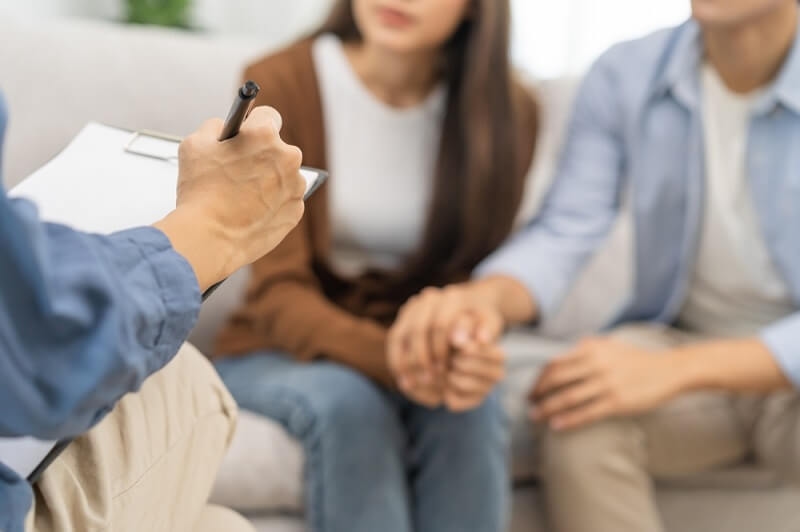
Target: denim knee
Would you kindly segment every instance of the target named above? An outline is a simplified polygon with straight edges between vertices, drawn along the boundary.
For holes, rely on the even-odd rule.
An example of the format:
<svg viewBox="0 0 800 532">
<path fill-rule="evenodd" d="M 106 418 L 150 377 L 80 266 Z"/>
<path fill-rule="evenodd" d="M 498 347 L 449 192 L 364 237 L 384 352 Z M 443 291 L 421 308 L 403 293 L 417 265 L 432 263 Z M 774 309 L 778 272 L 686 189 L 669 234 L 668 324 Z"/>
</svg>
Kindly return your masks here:
<svg viewBox="0 0 800 532">
<path fill-rule="evenodd" d="M 357 438 L 364 444 L 372 442 L 378 443 L 387 439 L 397 439 L 401 437 L 401 426 L 397 411 L 386 393 L 376 384 L 366 377 L 354 370 L 336 364 L 320 363 L 317 368 L 321 375 L 318 388 L 307 391 L 306 397 L 317 421 L 319 430 L 329 438 L 338 435 L 348 439 Z"/>
<path fill-rule="evenodd" d="M 491 394 L 481 406 L 471 411 L 460 413 L 455 413 L 442 409 L 429 412 L 427 416 L 427 423 L 432 425 L 432 435 L 436 436 L 448 441 L 484 442 L 491 440 L 500 445 L 507 445 L 510 441 L 508 430 L 509 426 L 507 416 L 503 408 L 498 394 Z"/>
<path fill-rule="evenodd" d="M 217 364 L 217 368 L 234 396 L 242 407 L 282 422 L 290 433 L 302 439 L 323 434 L 332 439 L 339 435 L 350 436 L 357 432 L 362 439 L 372 434 L 376 438 L 384 434 L 396 437 L 399 422 L 391 401 L 379 386 L 355 370 L 332 362 L 303 363 L 279 354 L 257 354 L 235 360 L 226 360 Z"/>
</svg>

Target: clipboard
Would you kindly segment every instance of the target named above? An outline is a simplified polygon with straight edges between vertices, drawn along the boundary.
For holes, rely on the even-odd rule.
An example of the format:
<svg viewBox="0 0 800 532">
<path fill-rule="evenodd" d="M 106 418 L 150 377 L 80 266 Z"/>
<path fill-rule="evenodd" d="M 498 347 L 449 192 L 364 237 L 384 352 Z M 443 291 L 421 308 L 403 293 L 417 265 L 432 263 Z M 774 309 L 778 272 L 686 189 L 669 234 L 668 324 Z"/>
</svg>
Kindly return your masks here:
<svg viewBox="0 0 800 532">
<path fill-rule="evenodd" d="M 180 137 L 151 130 L 139 130 L 134 132 L 124 147 L 125 152 L 130 154 L 162 161 L 169 163 L 178 164 L 177 146 L 184 140 Z M 304 200 L 308 200 L 328 179 L 328 173 L 320 169 L 304 166 L 299 170 L 307 182 L 307 187 Z M 163 149 L 165 143 L 175 144 L 175 153 Z"/>
<path fill-rule="evenodd" d="M 178 172 L 178 147 L 182 138 L 148 130 L 136 131 L 116 128 L 89 122 L 61 153 L 9 192 L 9 197 L 23 197 L 38 205 L 41 220 L 68 225 L 83 232 L 107 234 L 135 227 L 151 225 L 171 212 L 175 206 Z M 46 469 L 69 444 L 70 440 L 49 442 L 26 438 L 0 438 L 0 462 L 31 483 L 35 483 Z M 328 173 L 318 169 L 303 167 L 301 173 L 307 182 L 305 198 L 309 198 L 328 179 Z M 213 292 L 213 288 L 204 295 L 204 299 Z"/>
</svg>

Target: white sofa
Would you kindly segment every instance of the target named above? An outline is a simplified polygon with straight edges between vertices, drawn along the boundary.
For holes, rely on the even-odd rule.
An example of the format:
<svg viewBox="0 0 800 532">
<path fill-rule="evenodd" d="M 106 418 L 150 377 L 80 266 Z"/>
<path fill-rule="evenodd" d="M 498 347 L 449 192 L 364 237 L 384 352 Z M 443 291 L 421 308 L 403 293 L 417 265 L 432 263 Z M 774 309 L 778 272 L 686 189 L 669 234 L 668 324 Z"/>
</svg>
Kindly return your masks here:
<svg viewBox="0 0 800 532">
<path fill-rule="evenodd" d="M 10 186 L 55 155 L 89 119 L 134 129 L 143 128 L 186 134 L 208 117 L 225 113 L 243 64 L 280 43 L 222 40 L 201 34 L 126 28 L 122 26 L 70 21 L 31 24 L 0 13 L 0 88 L 6 91 L 11 113 L 5 156 L 6 185 Z M 670 532 L 787 532 L 800 530 L 800 491 L 778 485 L 771 474 L 746 466 L 734 470 L 717 472 L 659 488 L 658 501 Z M 215 489 L 214 500 L 235 507 L 250 517 L 261 532 L 302 531 L 302 454 L 298 446 L 276 425 L 244 412 L 238 434 Z M 520 331 L 507 339 L 511 370 L 504 401 L 513 420 L 515 485 L 513 531 L 543 531 L 535 473 L 535 431 L 525 420 L 524 392 L 543 360 L 558 350 L 560 345 Z M 590 330 L 601 323 L 625 294 L 630 276 L 630 227 L 623 216 L 614 236 L 586 274 L 560 316 L 548 328 L 551 335 L 563 336 Z M 545 112 L 544 135 L 535 177 L 539 192 L 551 171 L 575 82 L 563 80 L 538 84 Z M 202 349 L 207 347 L 218 325 L 238 302 L 246 272 L 233 279 L 206 307 L 192 341 Z"/>
</svg>

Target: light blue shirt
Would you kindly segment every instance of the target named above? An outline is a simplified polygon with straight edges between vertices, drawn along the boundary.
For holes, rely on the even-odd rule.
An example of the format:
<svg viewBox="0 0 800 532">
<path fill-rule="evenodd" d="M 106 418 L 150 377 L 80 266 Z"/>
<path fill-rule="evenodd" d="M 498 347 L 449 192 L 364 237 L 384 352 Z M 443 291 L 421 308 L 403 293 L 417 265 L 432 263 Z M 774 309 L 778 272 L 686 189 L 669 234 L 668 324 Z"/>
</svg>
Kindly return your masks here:
<svg viewBox="0 0 800 532">
<path fill-rule="evenodd" d="M 705 189 L 704 153 L 700 74 L 703 51 L 700 27 L 692 20 L 682 26 L 613 47 L 594 64 L 579 90 L 554 185 L 537 219 L 479 267 L 476 275 L 509 275 L 521 281 L 535 298 L 545 317 L 554 313 L 587 260 L 604 241 L 618 215 L 623 191 L 629 194 L 635 222 L 635 289 L 613 324 L 630 321 L 674 322 L 682 307 L 692 277 L 701 230 Z M 757 100 L 749 131 L 747 161 L 751 192 L 768 250 L 800 310 L 800 33 L 775 83 Z M 800 312 L 762 330 L 761 337 L 793 384 L 800 387 Z"/>
<path fill-rule="evenodd" d="M 173 250 L 164 234 L 153 228 L 136 229 L 106 237 L 79 233 L 62 226 L 40 223 L 34 207 L 29 202 L 9 200 L 0 186 L 0 437 L 31 436 L 51 440 L 77 436 L 98 422 L 124 394 L 137 390 L 145 379 L 170 361 L 188 335 L 197 318 L 201 299 L 198 285 L 191 266 Z M 0 532 L 20 532 L 33 495 L 29 485 L 0 463 Z M 6 120 L 5 107 L 0 93 L 0 149 Z"/>
</svg>

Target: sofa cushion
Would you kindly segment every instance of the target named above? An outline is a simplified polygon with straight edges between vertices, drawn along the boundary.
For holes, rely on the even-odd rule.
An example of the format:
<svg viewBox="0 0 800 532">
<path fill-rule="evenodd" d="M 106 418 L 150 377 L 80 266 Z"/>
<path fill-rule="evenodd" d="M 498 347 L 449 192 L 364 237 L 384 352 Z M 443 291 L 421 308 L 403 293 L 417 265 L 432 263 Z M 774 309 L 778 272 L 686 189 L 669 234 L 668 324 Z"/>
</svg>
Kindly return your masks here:
<svg viewBox="0 0 800 532">
<path fill-rule="evenodd" d="M 798 491 L 776 491 L 765 494 L 756 490 L 733 492 L 711 490 L 689 491 L 662 489 L 657 494 L 658 507 L 665 521 L 666 532 L 731 532 L 735 531 L 784 532 L 795 532 L 800 529 L 800 514 L 796 511 Z M 516 489 L 513 498 L 513 517 L 510 532 L 546 532 L 541 490 L 532 485 Z M 301 518 L 279 517 L 266 515 L 250 516 L 258 532 L 303 532 L 307 530 Z"/>
<path fill-rule="evenodd" d="M 302 447 L 279 424 L 253 413 L 241 411 L 233 440 L 221 467 L 211 498 L 214 503 L 233 508 L 246 513 L 268 510 L 274 512 L 301 512 L 303 507 L 303 475 L 304 459 Z"/>
</svg>

